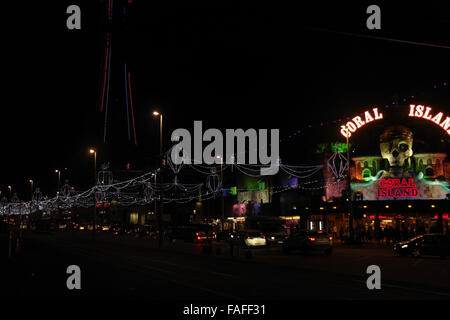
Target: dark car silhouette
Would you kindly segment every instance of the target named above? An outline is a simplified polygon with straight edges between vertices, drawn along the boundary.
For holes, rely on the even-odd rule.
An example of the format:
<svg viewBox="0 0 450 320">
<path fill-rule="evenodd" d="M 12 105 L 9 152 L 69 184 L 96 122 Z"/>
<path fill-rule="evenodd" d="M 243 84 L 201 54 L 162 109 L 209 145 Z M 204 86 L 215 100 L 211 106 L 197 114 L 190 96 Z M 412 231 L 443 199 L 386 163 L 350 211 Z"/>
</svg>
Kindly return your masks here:
<svg viewBox="0 0 450 320">
<path fill-rule="evenodd" d="M 426 234 L 415 237 L 407 241 L 399 242 L 394 245 L 393 249 L 395 254 L 398 254 L 404 256 L 410 255 L 414 257 L 418 257 L 426 255 L 433 256 L 439 256 L 444 258 L 450 255 L 450 239 L 448 235 L 441 234 L 437 233 L 431 234 Z"/>
<path fill-rule="evenodd" d="M 328 233 L 320 231 L 315 231 L 301 230 L 288 236 L 284 241 L 282 247 L 284 252 L 288 253 L 292 251 L 300 251 L 304 253 L 308 253 L 314 251 L 321 251 L 327 255 L 331 255 L 332 251 L 332 237 Z"/>
</svg>

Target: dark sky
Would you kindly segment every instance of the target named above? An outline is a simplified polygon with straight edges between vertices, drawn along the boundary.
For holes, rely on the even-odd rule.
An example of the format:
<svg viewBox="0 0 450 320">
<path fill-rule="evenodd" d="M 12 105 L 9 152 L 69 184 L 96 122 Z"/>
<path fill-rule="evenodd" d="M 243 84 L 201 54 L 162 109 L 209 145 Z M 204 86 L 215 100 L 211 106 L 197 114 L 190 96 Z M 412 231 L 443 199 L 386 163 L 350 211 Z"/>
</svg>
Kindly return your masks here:
<svg viewBox="0 0 450 320">
<path fill-rule="evenodd" d="M 47 194 L 54 194 L 57 182 L 56 168 L 67 168 L 61 180 L 68 178 L 77 189 L 87 188 L 92 180 L 93 162 L 87 151 L 91 145 L 98 149 L 99 162 L 109 161 L 114 170 L 124 170 L 128 161 L 134 170 L 145 170 L 155 166 L 159 148 L 158 123 L 150 114 L 156 108 L 163 111 L 166 146 L 172 130 L 181 127 L 192 130 L 193 120 L 203 120 L 204 128 L 280 128 L 282 139 L 301 129 L 301 134 L 281 144 L 281 151 L 290 164 L 310 163 L 306 146 L 332 139 L 340 139 L 337 124 L 329 123 L 334 119 L 350 117 L 374 106 L 381 106 L 414 95 L 417 103 L 427 103 L 448 114 L 450 110 L 449 86 L 441 86 L 450 80 L 450 49 L 429 47 L 370 39 L 318 30 L 322 29 L 450 46 L 450 12 L 443 1 L 418 4 L 380 5 L 382 13 L 382 30 L 368 30 L 365 23 L 367 15 L 365 11 L 370 2 L 355 4 L 339 2 L 332 5 L 321 2 L 314 6 L 287 7 L 270 2 L 270 6 L 258 2 L 242 3 L 226 1 L 160 5 L 150 4 L 157 1 L 114 1 L 113 26 L 107 26 L 105 1 L 71 0 L 4 4 L 2 19 L 5 82 L 1 112 L 2 157 L 0 171 L 0 190 L 7 194 L 9 184 L 23 198 L 29 198 L 29 178 Z M 105 48 L 105 32 L 112 30 L 110 100 L 106 143 L 103 143 L 104 114 L 98 109 Z M 125 101 L 124 62 L 131 73 L 135 119 L 138 145 L 128 140 Z M 82 12 L 82 29 L 78 31 L 66 29 L 66 7 L 72 4 L 80 5 Z M 440 140 L 443 131 L 429 123 L 417 128 L 420 136 Z M 371 131 L 365 128 L 360 137 L 370 137 Z"/>
</svg>

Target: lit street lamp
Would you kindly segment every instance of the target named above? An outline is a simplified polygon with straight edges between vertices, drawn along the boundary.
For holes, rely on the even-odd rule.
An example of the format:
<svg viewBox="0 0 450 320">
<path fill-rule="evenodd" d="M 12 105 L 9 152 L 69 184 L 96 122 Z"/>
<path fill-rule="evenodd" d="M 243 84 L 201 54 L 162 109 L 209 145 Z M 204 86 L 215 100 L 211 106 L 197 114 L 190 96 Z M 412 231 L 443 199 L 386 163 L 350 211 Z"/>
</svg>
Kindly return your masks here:
<svg viewBox="0 0 450 320">
<path fill-rule="evenodd" d="M 94 184 L 96 184 L 96 159 L 97 155 L 96 154 L 96 150 L 94 148 L 90 148 L 89 153 L 94 155 Z"/>
<path fill-rule="evenodd" d="M 30 194 L 30 198 L 32 201 L 33 189 L 33 180 L 29 179 L 31 180 L 29 180 L 31 193 Z"/>
<path fill-rule="evenodd" d="M 153 115 L 157 117 L 159 116 L 160 120 L 160 152 L 161 163 L 162 165 L 162 160 L 163 154 L 162 156 L 163 144 L 162 134 L 163 122 L 163 117 L 162 113 L 158 112 L 159 111 L 155 111 L 154 110 Z"/>
<path fill-rule="evenodd" d="M 55 173 L 59 174 L 58 175 L 58 181 L 57 190 L 57 194 L 59 193 L 60 187 L 60 179 L 61 171 L 57 169 L 55 169 Z"/>
<path fill-rule="evenodd" d="M 96 203 L 95 192 L 94 194 L 94 204 L 93 209 L 94 207 L 93 218 L 93 231 L 92 238 L 94 241 L 95 237 L 96 219 Z M 89 153 L 94 155 L 94 185 L 98 184 L 97 183 L 96 170 L 96 160 L 97 154 L 96 156 L 96 151 L 94 148 L 90 148 Z"/>
<path fill-rule="evenodd" d="M 160 195 L 160 207 L 159 214 L 157 214 L 158 228 L 159 238 L 159 242 L 158 240 L 159 247 L 162 247 L 163 238 L 162 237 L 163 228 L 162 227 L 163 202 L 163 193 L 161 188 Z M 157 111 L 153 111 L 153 115 L 156 117 L 159 117 L 160 121 L 160 165 L 163 165 L 163 130 L 163 117 L 162 113 Z M 159 178 L 159 183 L 163 183 L 162 174 Z M 156 175 L 156 171 L 155 174 L 155 185 L 156 183 L 156 179 L 157 179 Z M 156 199 L 155 201 L 155 210 L 156 208 Z"/>
<path fill-rule="evenodd" d="M 220 164 L 221 182 L 221 229 L 223 233 L 224 231 L 224 218 L 225 220 L 224 213 L 224 204 L 223 185 L 223 158 L 221 155 L 217 155 L 216 158 L 221 160 Z"/>
</svg>

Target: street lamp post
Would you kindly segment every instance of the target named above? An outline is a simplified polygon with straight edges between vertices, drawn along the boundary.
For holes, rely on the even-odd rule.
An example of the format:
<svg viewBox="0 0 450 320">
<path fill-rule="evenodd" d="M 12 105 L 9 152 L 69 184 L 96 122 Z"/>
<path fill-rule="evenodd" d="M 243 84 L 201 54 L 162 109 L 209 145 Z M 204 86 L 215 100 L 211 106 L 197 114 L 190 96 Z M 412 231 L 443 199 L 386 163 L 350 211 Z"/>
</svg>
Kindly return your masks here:
<svg viewBox="0 0 450 320">
<path fill-rule="evenodd" d="M 225 220 L 224 211 L 224 203 L 223 184 L 223 157 L 220 155 L 216 157 L 221 160 L 220 164 L 221 182 L 221 228 L 222 234 L 224 231 L 224 218 Z"/>
<path fill-rule="evenodd" d="M 12 194 L 12 186 L 8 185 L 9 192 L 10 198 L 11 200 Z"/>
<path fill-rule="evenodd" d="M 30 192 L 31 190 L 30 194 L 30 198 L 32 201 L 33 187 L 33 182 L 34 184 L 33 180 L 29 179 L 30 187 Z"/>
<path fill-rule="evenodd" d="M 162 225 L 163 203 L 163 192 L 161 187 L 160 194 L 160 198 L 159 202 L 160 208 L 158 215 L 157 213 L 158 227 L 158 232 L 159 236 L 158 243 L 159 247 L 161 248 L 163 244 L 163 230 Z M 153 113 L 154 116 L 159 117 L 160 121 L 160 164 L 162 167 L 163 161 L 163 116 L 161 112 L 155 111 Z M 161 175 L 158 180 L 160 184 L 163 183 L 163 176 Z M 155 171 L 155 183 L 156 181 L 156 175 L 157 173 Z M 156 209 L 156 205 L 155 203 L 155 207 Z"/>
<path fill-rule="evenodd" d="M 55 169 L 55 173 L 59 174 L 58 175 L 58 179 L 57 190 L 57 195 L 60 189 L 60 181 L 61 171 L 57 169 Z"/>
<path fill-rule="evenodd" d="M 59 174 L 58 175 L 58 181 L 56 194 L 57 198 L 59 197 L 60 187 L 60 179 L 61 171 L 57 169 L 55 169 L 55 173 Z M 57 210 L 58 220 L 60 215 L 59 201 L 58 200 L 60 199 L 57 199 Z"/>
<path fill-rule="evenodd" d="M 95 239 L 96 219 L 96 195 L 94 192 L 94 204 L 93 209 L 94 207 L 93 216 L 93 230 L 92 237 L 93 241 Z M 96 160 L 97 154 L 96 156 L 96 151 L 94 148 L 90 148 L 89 152 L 94 155 L 94 185 L 98 184 L 97 183 L 96 164 Z"/>
<path fill-rule="evenodd" d="M 347 133 L 346 138 L 346 143 L 348 167 L 348 175 L 347 179 L 348 179 L 347 189 L 347 193 L 349 204 L 348 203 L 349 215 L 349 231 L 350 240 L 351 244 L 353 241 L 353 237 L 354 233 L 353 226 L 352 198 L 351 183 L 350 160 L 349 139 L 349 135 Z"/>
<path fill-rule="evenodd" d="M 29 181 L 30 183 L 30 209 L 29 211 L 31 215 L 32 204 L 33 198 L 33 184 L 34 184 L 33 180 L 30 179 Z M 22 215 L 20 213 L 20 223 L 19 227 L 21 228 Z"/>
</svg>

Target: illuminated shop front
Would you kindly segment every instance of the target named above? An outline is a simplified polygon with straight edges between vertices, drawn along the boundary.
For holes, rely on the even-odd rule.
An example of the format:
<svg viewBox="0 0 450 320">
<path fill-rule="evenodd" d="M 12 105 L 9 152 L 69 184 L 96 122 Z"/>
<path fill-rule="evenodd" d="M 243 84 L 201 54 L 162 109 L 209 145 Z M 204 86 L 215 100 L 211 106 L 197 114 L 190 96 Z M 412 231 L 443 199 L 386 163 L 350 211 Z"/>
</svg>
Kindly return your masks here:
<svg viewBox="0 0 450 320">
<path fill-rule="evenodd" d="M 424 232 L 447 232 L 450 227 L 449 217 L 450 171 L 450 163 L 448 157 L 448 135 L 450 135 L 450 117 L 428 106 L 412 104 L 398 108 L 395 115 L 375 109 L 363 113 L 341 126 L 340 133 L 354 143 L 353 150 L 363 149 L 368 155 L 357 155 L 352 153 L 350 165 L 350 185 L 347 175 L 336 177 L 328 168 L 324 168 L 324 177 L 331 187 L 325 189 L 324 196 L 329 220 L 340 228 L 349 228 L 348 215 L 352 214 L 354 227 L 375 228 L 379 227 L 383 229 L 387 227 Z M 340 206 L 338 212 L 334 215 L 331 207 Z M 414 127 L 420 133 L 415 138 Z M 430 152 L 431 146 L 435 147 L 436 152 Z M 434 137 L 436 141 L 425 141 Z M 365 136 L 357 136 L 364 131 Z M 370 129 L 373 120 L 376 124 Z M 374 144 L 376 138 L 379 145 Z M 372 147 L 372 152 L 366 151 Z M 347 194 L 350 186 L 351 193 Z"/>
<path fill-rule="evenodd" d="M 366 228 L 375 228 L 377 225 L 383 229 L 387 227 L 397 228 L 402 230 L 406 229 L 417 233 L 446 232 L 450 227 L 449 210 L 448 201 L 444 200 L 424 200 L 422 201 L 360 201 L 354 203 L 354 213 L 358 223 Z"/>
</svg>

